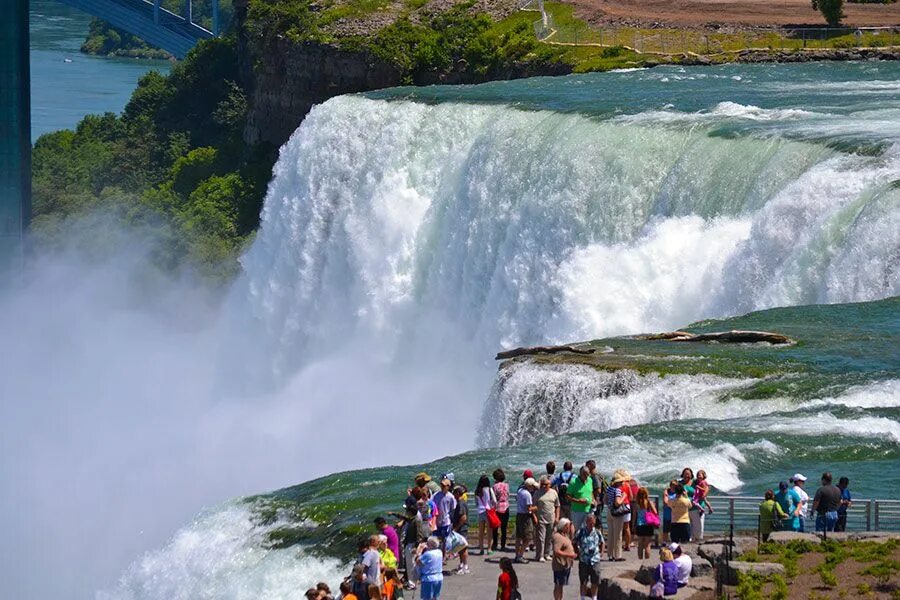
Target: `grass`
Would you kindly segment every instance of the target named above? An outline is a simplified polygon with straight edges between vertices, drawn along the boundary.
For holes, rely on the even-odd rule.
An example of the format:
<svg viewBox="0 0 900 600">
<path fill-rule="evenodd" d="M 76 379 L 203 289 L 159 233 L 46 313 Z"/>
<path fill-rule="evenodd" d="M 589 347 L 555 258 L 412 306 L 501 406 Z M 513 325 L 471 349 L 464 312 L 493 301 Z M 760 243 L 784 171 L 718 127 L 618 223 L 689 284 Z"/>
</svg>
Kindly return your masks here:
<svg viewBox="0 0 900 600">
<path fill-rule="evenodd" d="M 614 28 L 595 28 L 575 16 L 573 6 L 549 1 L 544 7 L 550 17 L 550 35 L 543 40 L 552 44 L 619 46 L 635 49 L 643 53 L 674 54 L 688 53 L 705 54 L 733 53 L 750 48 L 773 50 L 793 50 L 825 48 L 882 47 L 900 44 L 900 32 L 864 31 L 858 40 L 852 28 L 835 28 L 792 31 L 768 30 L 744 31 L 733 33 L 708 33 L 672 28 L 651 29 L 630 27 Z M 540 29 L 539 22 L 533 19 L 536 29 Z M 538 15 L 537 11 L 528 11 L 529 15 Z"/>
</svg>

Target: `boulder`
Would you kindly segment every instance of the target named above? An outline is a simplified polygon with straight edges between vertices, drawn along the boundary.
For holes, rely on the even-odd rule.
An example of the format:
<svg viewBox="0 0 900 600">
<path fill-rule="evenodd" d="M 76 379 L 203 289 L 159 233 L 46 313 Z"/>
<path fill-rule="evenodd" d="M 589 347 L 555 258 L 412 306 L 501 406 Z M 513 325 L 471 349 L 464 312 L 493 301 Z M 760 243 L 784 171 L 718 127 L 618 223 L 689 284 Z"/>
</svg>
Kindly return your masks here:
<svg viewBox="0 0 900 600">
<path fill-rule="evenodd" d="M 821 540 L 818 536 L 812 533 L 805 533 L 789 531 L 778 531 L 770 533 L 769 541 L 781 544 L 785 544 L 795 540 L 803 540 L 815 544 L 819 544 Z"/>
<path fill-rule="evenodd" d="M 785 575 L 785 569 L 783 565 L 776 563 L 755 563 L 740 561 L 732 561 L 728 566 L 726 574 L 726 583 L 729 585 L 737 585 L 739 573 L 755 573 L 765 577 L 777 574 L 783 576 Z"/>
<path fill-rule="evenodd" d="M 900 539 L 900 533 L 896 532 L 872 531 L 868 532 L 854 532 L 847 534 L 849 539 L 859 541 L 886 541 L 892 539 Z M 839 534 L 829 533 L 828 538 L 835 536 L 835 540 Z"/>
<path fill-rule="evenodd" d="M 649 597 L 649 586 L 629 578 L 621 577 L 614 577 L 609 579 L 604 579 L 601 586 L 603 592 L 601 596 L 605 600 L 642 600 Z"/>
<path fill-rule="evenodd" d="M 521 347 L 499 352 L 496 355 L 495 360 L 504 360 L 521 356 L 526 356 L 544 354 L 569 353 L 586 355 L 587 354 L 592 354 L 597 350 L 594 348 L 580 348 L 569 345 L 561 345 L 557 346 L 545 346 Z"/>
</svg>

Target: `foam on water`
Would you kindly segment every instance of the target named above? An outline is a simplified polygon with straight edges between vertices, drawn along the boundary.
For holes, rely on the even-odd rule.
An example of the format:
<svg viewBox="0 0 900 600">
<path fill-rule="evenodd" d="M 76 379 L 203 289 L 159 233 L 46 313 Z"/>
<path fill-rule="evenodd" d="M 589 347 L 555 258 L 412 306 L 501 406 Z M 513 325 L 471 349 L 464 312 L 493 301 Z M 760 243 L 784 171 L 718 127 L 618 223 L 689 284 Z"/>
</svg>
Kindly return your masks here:
<svg viewBox="0 0 900 600">
<path fill-rule="evenodd" d="M 379 338 L 387 355 L 439 319 L 485 356 L 499 346 L 664 329 L 704 317 L 729 315 L 772 306 L 871 299 L 900 293 L 900 273 L 895 252 L 900 204 L 889 183 L 900 171 L 898 153 L 869 157 L 834 153 L 825 146 L 773 137 L 717 137 L 694 127 L 662 128 L 546 111 L 521 111 L 498 105 L 437 104 L 340 97 L 315 108 L 287 144 L 276 167 L 256 241 L 243 260 L 245 274 L 234 290 L 231 313 L 250 320 L 260 333 L 251 358 L 278 381 L 316 354 L 343 346 L 361 335 Z M 762 109 L 722 103 L 710 118 L 730 120 L 735 113 L 762 119 Z M 802 111 L 790 113 L 790 120 L 803 121 Z"/>
<path fill-rule="evenodd" d="M 163 548 L 149 553 L 131 566 L 115 588 L 97 593 L 97 600 L 217 600 L 302 599 L 307 586 L 323 580 L 334 583 L 341 580 L 348 567 L 338 560 L 311 556 L 304 548 L 268 549 L 263 545 L 265 534 L 285 524 L 279 521 L 266 525 L 255 524 L 246 505 L 233 503 L 209 512 L 175 534 L 171 541 Z"/>
</svg>

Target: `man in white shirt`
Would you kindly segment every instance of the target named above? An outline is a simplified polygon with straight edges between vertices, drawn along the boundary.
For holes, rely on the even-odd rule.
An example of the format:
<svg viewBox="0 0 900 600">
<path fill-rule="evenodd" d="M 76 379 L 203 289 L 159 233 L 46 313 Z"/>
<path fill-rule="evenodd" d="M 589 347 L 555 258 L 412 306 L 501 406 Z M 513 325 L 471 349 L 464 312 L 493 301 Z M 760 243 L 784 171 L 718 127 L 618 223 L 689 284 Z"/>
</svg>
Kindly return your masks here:
<svg viewBox="0 0 900 600">
<path fill-rule="evenodd" d="M 676 543 L 672 543 L 667 547 L 672 551 L 678 575 L 678 587 L 685 587 L 688 583 L 692 570 L 692 560 L 690 556 L 684 553 L 680 545 Z"/>
<path fill-rule="evenodd" d="M 808 513 L 809 496 L 804 489 L 805 483 L 807 479 L 804 475 L 797 473 L 790 479 L 793 484 L 792 491 L 795 495 L 797 507 L 797 515 L 799 518 L 799 527 L 798 531 L 805 532 L 805 523 Z"/>
</svg>

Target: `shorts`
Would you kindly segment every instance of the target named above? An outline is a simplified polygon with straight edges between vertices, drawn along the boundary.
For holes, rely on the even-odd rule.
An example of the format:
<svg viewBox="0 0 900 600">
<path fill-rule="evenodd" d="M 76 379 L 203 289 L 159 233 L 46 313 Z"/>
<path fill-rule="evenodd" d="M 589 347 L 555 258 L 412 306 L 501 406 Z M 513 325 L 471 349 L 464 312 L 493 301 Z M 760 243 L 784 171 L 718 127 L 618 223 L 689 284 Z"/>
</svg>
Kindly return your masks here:
<svg viewBox="0 0 900 600">
<path fill-rule="evenodd" d="M 691 534 L 690 523 L 673 523 L 671 527 L 670 537 L 672 542 L 681 543 L 686 543 L 690 541 Z"/>
<path fill-rule="evenodd" d="M 488 523 L 487 513 L 485 512 L 481 512 L 477 514 L 477 522 L 480 523 Z"/>
<path fill-rule="evenodd" d="M 636 528 L 636 535 L 640 537 L 652 537 L 654 534 L 654 527 L 647 525 L 638 525 Z"/>
<path fill-rule="evenodd" d="M 531 540 L 533 519 L 530 514 L 516 514 L 515 534 L 517 540 L 523 540 L 527 542 Z"/>
<path fill-rule="evenodd" d="M 554 584 L 560 586 L 564 586 L 568 585 L 570 575 L 571 571 L 571 568 L 561 570 L 553 570 L 553 580 Z"/>
<path fill-rule="evenodd" d="M 448 537 L 452 529 L 452 525 L 445 525 L 439 527 L 435 530 L 433 535 L 439 538 L 444 538 Z"/>
<path fill-rule="evenodd" d="M 442 579 L 437 581 L 422 581 L 420 584 L 420 598 L 423 600 L 434 600 L 438 599 L 441 593 L 442 583 Z"/>
<path fill-rule="evenodd" d="M 592 565 L 579 561 L 579 579 L 581 584 L 583 585 L 589 582 L 598 587 L 600 583 L 600 562 Z"/>
</svg>

